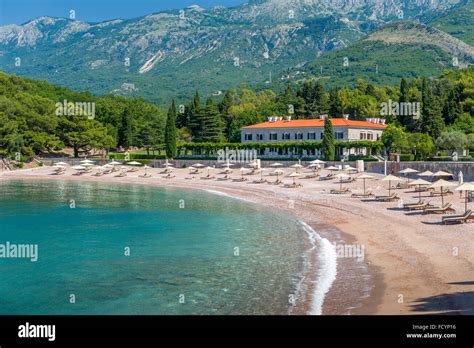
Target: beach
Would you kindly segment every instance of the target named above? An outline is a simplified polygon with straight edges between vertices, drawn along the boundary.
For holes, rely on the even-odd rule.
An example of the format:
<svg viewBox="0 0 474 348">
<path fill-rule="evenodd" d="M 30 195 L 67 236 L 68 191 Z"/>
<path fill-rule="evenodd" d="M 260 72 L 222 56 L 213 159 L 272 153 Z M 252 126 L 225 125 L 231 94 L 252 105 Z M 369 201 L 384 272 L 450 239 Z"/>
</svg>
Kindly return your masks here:
<svg viewBox="0 0 474 348">
<path fill-rule="evenodd" d="M 303 188 L 287 188 L 282 185 L 251 183 L 260 178 L 260 174 L 243 176 L 249 181 L 241 182 L 200 179 L 208 174 L 206 170 L 192 178 L 186 168 L 173 169 L 174 179 L 165 179 L 161 168 L 148 169 L 149 178 L 140 177 L 144 174 L 143 168 L 124 177 L 116 177 L 116 173 L 100 176 L 87 175 L 75 176 L 69 167 L 62 176 L 51 175 L 53 167 L 43 167 L 0 173 L 0 180 L 21 179 L 36 180 L 68 180 L 125 183 L 204 190 L 240 198 L 292 216 L 305 223 L 334 246 L 346 245 L 363 247 L 363 259 L 352 257 L 337 257 L 337 275 L 325 297 L 322 314 L 430 314 L 435 313 L 474 314 L 474 245 L 472 241 L 474 233 L 472 224 L 440 225 L 441 215 L 407 212 L 399 208 L 400 202 L 418 202 L 418 194 L 411 189 L 394 189 L 401 201 L 383 203 L 365 199 L 351 198 L 349 194 L 331 194 L 329 190 L 340 188 L 337 180 L 324 181 L 303 178 L 310 173 L 305 169 L 300 170 L 302 175 L 295 180 L 302 184 Z M 388 183 L 377 180 L 368 180 L 366 184 L 375 194 L 386 195 Z M 451 202 L 458 213 L 464 213 L 464 201 L 455 190 L 453 195 L 444 197 L 445 202 Z M 342 185 L 355 192 L 362 192 L 362 180 Z M 422 197 L 435 205 L 441 205 L 441 197 L 427 197 L 428 193 L 422 193 Z M 283 168 L 285 175 L 281 178 L 284 183 L 291 184 L 294 179 L 286 177 L 293 169 Z M 293 314 L 309 314 L 311 304 L 307 302 L 306 307 Z M 222 168 L 211 169 L 211 175 L 221 177 Z M 268 175 L 269 171 L 263 177 L 269 181 L 274 181 L 277 177 Z M 242 177 L 236 168 L 230 177 L 235 178 Z M 376 174 L 370 174 L 379 180 L 383 176 Z M 323 170 L 321 176 L 328 172 Z"/>
</svg>

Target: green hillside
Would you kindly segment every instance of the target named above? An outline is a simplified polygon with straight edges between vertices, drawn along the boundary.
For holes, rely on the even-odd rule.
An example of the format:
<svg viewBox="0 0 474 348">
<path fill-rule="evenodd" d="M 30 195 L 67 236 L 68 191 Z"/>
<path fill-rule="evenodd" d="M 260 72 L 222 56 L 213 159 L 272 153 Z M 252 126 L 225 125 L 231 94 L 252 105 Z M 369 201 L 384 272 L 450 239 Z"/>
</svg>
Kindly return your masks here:
<svg viewBox="0 0 474 348">
<path fill-rule="evenodd" d="M 458 7 L 450 11 L 433 21 L 430 25 L 451 35 L 471 45 L 474 45 L 474 3 L 470 3 L 463 6 Z"/>
</svg>

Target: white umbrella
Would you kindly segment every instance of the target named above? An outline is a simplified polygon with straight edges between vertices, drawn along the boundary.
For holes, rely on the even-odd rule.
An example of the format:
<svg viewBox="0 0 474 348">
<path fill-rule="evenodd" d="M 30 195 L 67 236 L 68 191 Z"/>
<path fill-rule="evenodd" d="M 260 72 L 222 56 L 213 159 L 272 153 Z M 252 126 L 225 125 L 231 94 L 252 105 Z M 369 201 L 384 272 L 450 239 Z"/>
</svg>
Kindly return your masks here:
<svg viewBox="0 0 474 348">
<path fill-rule="evenodd" d="M 398 172 L 400 174 L 404 174 L 406 176 L 409 174 L 418 173 L 420 172 L 416 170 L 411 168 L 407 168 Z M 409 183 L 410 180 L 407 176 L 407 182 Z"/>
<path fill-rule="evenodd" d="M 75 165 L 77 166 L 73 166 L 72 169 L 77 170 L 83 170 L 87 168 L 81 165 Z"/>
<path fill-rule="evenodd" d="M 94 161 L 88 160 L 86 159 L 79 162 L 82 164 L 90 164 L 94 163 Z"/>
<path fill-rule="evenodd" d="M 82 166 L 87 167 L 92 167 L 95 165 L 91 163 L 83 163 Z"/>
<path fill-rule="evenodd" d="M 457 186 L 456 185 L 458 184 L 454 182 L 450 182 L 443 179 L 440 179 L 432 184 L 430 187 L 433 188 L 440 188 L 441 192 L 442 205 L 444 205 L 444 198 L 443 187 Z"/>
<path fill-rule="evenodd" d="M 68 165 L 68 163 L 62 162 L 58 162 L 54 164 L 57 166 L 64 166 Z"/>
<path fill-rule="evenodd" d="M 291 166 L 291 168 L 295 168 L 296 169 L 296 173 L 298 173 L 298 171 L 301 167 L 302 168 L 304 167 L 300 164 L 295 164 Z"/>
<path fill-rule="evenodd" d="M 121 165 L 121 163 L 114 160 L 108 163 L 108 164 L 113 166 L 117 165 Z"/>
<path fill-rule="evenodd" d="M 389 183 L 388 192 L 389 190 L 389 197 L 391 193 L 391 182 L 394 181 L 403 181 L 400 178 L 393 175 L 388 175 L 381 179 L 383 181 L 388 181 Z"/>
<path fill-rule="evenodd" d="M 288 177 L 292 177 L 293 179 L 293 184 L 296 184 L 295 179 L 295 178 L 300 176 L 301 175 L 297 172 L 294 172 L 290 174 L 289 173 Z"/>
<path fill-rule="evenodd" d="M 419 196 L 420 201 L 421 199 L 421 186 L 425 186 L 433 184 L 432 183 L 422 179 L 418 179 L 414 181 L 413 181 L 407 184 L 410 186 L 418 186 Z"/>
<path fill-rule="evenodd" d="M 125 164 L 135 166 L 142 165 L 140 162 L 134 161 L 130 161 L 132 162 L 128 162 Z"/>
<path fill-rule="evenodd" d="M 454 189 L 457 191 L 465 191 L 465 211 L 467 211 L 468 195 L 468 193 L 466 192 L 470 191 L 470 192 L 474 191 L 474 183 L 468 182 L 467 182 Z"/>
<path fill-rule="evenodd" d="M 209 178 L 210 174 L 210 170 L 215 169 L 213 167 L 207 166 L 206 169 L 208 173 L 207 177 L 208 176 Z"/>
<path fill-rule="evenodd" d="M 324 164 L 327 162 L 318 159 L 316 160 L 314 160 L 309 163 L 311 164 Z"/>
<path fill-rule="evenodd" d="M 241 166 L 240 171 L 242 178 L 243 178 L 244 173 L 248 171 L 249 169 L 242 167 Z"/>
<path fill-rule="evenodd" d="M 276 162 L 272 164 L 269 165 L 272 167 L 279 167 L 283 166 L 283 164 Z"/>
<path fill-rule="evenodd" d="M 201 168 L 205 166 L 204 165 L 200 163 L 195 164 L 193 166 L 197 168 Z"/>
<path fill-rule="evenodd" d="M 277 169 L 273 171 L 274 175 L 275 173 L 277 177 L 277 182 L 279 178 L 279 174 L 280 175 L 284 174 L 284 171 L 280 169 Z"/>
<path fill-rule="evenodd" d="M 363 175 L 359 175 L 356 179 L 361 179 L 363 180 L 364 196 L 366 193 L 366 180 L 370 180 L 375 178 L 374 177 L 370 175 L 366 174 L 361 174 Z"/>
<path fill-rule="evenodd" d="M 436 177 L 447 177 L 445 176 L 453 177 L 453 174 L 452 174 L 448 172 L 443 171 L 439 171 L 435 173 L 431 176 Z"/>
<path fill-rule="evenodd" d="M 348 175 L 343 173 L 340 173 L 336 175 L 335 174 L 334 178 L 339 179 L 340 187 L 341 191 L 342 189 L 342 180 L 346 178 L 350 178 L 349 177 Z"/>
<path fill-rule="evenodd" d="M 349 166 L 343 169 L 346 171 L 357 171 L 357 169 L 353 167 Z"/>
</svg>

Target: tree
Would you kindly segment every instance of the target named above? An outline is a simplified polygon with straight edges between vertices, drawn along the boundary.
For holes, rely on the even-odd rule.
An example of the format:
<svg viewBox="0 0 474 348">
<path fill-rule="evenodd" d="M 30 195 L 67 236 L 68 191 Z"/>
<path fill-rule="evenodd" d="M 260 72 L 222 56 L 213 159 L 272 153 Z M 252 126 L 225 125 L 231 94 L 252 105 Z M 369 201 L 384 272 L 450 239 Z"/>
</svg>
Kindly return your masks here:
<svg viewBox="0 0 474 348">
<path fill-rule="evenodd" d="M 322 153 L 324 160 L 329 161 L 334 161 L 335 157 L 334 131 L 333 130 L 332 123 L 329 117 L 325 118 L 323 135 L 322 144 Z"/>
<path fill-rule="evenodd" d="M 197 136 L 199 137 L 202 132 L 203 127 L 201 118 L 202 114 L 199 91 L 198 93 L 197 89 L 195 95 L 190 105 L 188 112 L 188 126 L 193 136 Z"/>
<path fill-rule="evenodd" d="M 229 110 L 234 103 L 233 93 L 229 90 L 225 93 L 223 100 L 219 104 L 218 106 L 221 116 L 225 123 L 224 131 L 224 135 L 227 141 L 230 137 L 231 126 L 233 118 L 229 111 Z"/>
<path fill-rule="evenodd" d="M 443 108 L 443 116 L 446 124 L 449 125 L 454 123 L 462 113 L 463 109 L 461 104 L 461 100 L 462 86 L 458 85 L 451 88 L 450 89 L 446 98 Z"/>
<path fill-rule="evenodd" d="M 385 147 L 389 153 L 397 152 L 401 153 L 405 149 L 407 148 L 408 144 L 408 139 L 403 127 L 399 126 L 395 124 L 389 124 L 382 134 L 381 140 Z"/>
<path fill-rule="evenodd" d="M 425 160 L 427 158 L 433 153 L 435 149 L 435 145 L 432 139 L 428 134 L 420 133 L 408 133 L 408 146 L 416 155 L 417 159 Z"/>
<path fill-rule="evenodd" d="M 431 88 L 426 78 L 423 78 L 422 83 L 422 101 L 421 124 L 422 132 L 430 134 L 433 138 L 437 138 L 441 133 L 445 125 L 441 113 L 441 106 L 439 101 L 437 97 L 433 96 Z"/>
<path fill-rule="evenodd" d="M 436 146 L 440 149 L 445 150 L 458 151 L 463 150 L 468 143 L 468 138 L 462 131 L 456 130 L 447 130 L 449 131 L 442 132 L 436 140 Z"/>
<path fill-rule="evenodd" d="M 172 158 L 176 157 L 177 153 L 177 141 L 176 118 L 176 109 L 175 100 L 173 99 L 167 115 L 165 131 L 165 149 L 167 158 Z"/>
<path fill-rule="evenodd" d="M 202 122 L 203 126 L 202 137 L 199 141 L 208 142 L 221 142 L 224 140 L 224 136 L 223 132 L 224 128 L 224 124 L 217 107 L 211 98 L 209 98 L 206 103 L 206 105 L 203 109 L 202 116 Z"/>
<path fill-rule="evenodd" d="M 344 112 L 342 102 L 339 95 L 338 90 L 339 89 L 335 88 L 330 90 L 329 95 L 329 114 L 331 117 L 340 118 L 343 116 Z"/>
</svg>

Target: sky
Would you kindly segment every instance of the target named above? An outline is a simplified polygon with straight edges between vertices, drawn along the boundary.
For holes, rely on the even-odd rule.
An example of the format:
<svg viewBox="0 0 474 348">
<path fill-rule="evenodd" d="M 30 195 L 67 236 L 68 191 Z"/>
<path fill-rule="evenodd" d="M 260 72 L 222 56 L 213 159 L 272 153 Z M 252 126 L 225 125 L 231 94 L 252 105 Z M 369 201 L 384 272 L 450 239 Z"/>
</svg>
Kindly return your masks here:
<svg viewBox="0 0 474 348">
<path fill-rule="evenodd" d="M 180 9 L 193 4 L 199 5 L 203 7 L 219 6 L 218 5 L 229 7 L 237 5 L 249 1 L 245 0 L 0 0 L 0 26 L 11 24 L 21 24 L 37 17 L 45 15 L 53 17 L 69 17 L 69 12 L 72 8 L 75 12 L 77 20 L 89 22 L 96 22 L 119 18 L 133 18 L 168 9 Z"/>
</svg>

